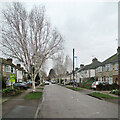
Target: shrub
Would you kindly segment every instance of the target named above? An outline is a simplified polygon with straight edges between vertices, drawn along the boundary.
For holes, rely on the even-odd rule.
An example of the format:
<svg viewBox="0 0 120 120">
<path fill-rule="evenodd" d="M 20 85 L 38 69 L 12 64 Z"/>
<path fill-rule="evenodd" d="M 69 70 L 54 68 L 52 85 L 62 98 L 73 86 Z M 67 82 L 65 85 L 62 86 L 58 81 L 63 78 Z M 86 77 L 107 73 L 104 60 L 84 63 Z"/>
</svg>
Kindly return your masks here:
<svg viewBox="0 0 120 120">
<path fill-rule="evenodd" d="M 101 84 L 97 85 L 97 90 L 109 90 L 118 89 L 119 88 L 119 84 L 118 86 L 115 82 L 114 84 L 110 85 L 112 84 L 104 84 L 106 85 Z"/>
<path fill-rule="evenodd" d="M 10 88 L 2 89 L 2 96 L 6 97 L 11 96 L 15 96 L 21 93 L 22 91 L 19 89 L 15 89 L 17 88 L 12 89 L 9 87 Z"/>
<path fill-rule="evenodd" d="M 113 94 L 118 95 L 120 96 L 120 91 L 116 89 L 117 90 L 113 90 L 109 93 Z"/>
<path fill-rule="evenodd" d="M 39 86 L 45 86 L 45 84 L 43 83 Z"/>
<path fill-rule="evenodd" d="M 6 88 L 6 78 L 4 77 L 2 77 L 2 88 Z"/>
</svg>

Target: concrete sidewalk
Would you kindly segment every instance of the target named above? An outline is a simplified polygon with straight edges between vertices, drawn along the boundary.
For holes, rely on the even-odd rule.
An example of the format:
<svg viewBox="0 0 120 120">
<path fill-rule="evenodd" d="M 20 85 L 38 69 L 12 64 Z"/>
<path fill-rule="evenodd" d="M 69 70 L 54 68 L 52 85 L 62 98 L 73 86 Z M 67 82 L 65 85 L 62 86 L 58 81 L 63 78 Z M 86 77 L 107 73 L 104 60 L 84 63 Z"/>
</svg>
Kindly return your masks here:
<svg viewBox="0 0 120 120">
<path fill-rule="evenodd" d="M 10 99 L 2 104 L 2 118 L 35 118 L 35 116 L 39 103 L 40 105 L 40 100 L 26 100 L 24 99 L 25 95 L 27 95 L 30 91 L 31 93 L 32 89 L 29 89 L 27 90 L 23 93 L 18 96 L 10 98 Z M 41 91 L 41 92 L 44 90 L 40 89 L 36 89 L 36 91 Z"/>
</svg>

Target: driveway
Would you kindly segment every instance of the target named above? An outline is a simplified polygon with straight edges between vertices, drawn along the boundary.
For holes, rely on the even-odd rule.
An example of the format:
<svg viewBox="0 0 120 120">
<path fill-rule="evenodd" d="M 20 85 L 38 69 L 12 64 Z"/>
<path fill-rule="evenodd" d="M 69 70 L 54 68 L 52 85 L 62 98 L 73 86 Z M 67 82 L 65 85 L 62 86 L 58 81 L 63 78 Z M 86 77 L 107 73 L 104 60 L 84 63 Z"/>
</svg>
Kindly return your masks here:
<svg viewBox="0 0 120 120">
<path fill-rule="evenodd" d="M 49 84 L 51 85 L 46 85 L 44 89 L 43 99 L 42 103 L 40 107 L 40 111 L 38 115 L 38 118 L 118 118 L 118 105 L 113 103 L 108 102 L 97 99 L 82 93 L 71 90 L 61 86 L 57 85 Z"/>
</svg>

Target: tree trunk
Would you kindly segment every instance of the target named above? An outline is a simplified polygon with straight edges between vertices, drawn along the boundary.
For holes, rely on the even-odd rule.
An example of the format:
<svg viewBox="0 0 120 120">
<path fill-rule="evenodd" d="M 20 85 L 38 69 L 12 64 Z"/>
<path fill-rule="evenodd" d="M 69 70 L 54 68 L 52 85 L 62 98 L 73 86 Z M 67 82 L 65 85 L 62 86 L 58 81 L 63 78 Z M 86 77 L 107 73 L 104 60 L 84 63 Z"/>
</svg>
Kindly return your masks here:
<svg viewBox="0 0 120 120">
<path fill-rule="evenodd" d="M 33 90 L 31 91 L 35 92 L 36 91 L 35 86 L 35 81 L 33 76 L 32 79 L 32 88 Z"/>
</svg>

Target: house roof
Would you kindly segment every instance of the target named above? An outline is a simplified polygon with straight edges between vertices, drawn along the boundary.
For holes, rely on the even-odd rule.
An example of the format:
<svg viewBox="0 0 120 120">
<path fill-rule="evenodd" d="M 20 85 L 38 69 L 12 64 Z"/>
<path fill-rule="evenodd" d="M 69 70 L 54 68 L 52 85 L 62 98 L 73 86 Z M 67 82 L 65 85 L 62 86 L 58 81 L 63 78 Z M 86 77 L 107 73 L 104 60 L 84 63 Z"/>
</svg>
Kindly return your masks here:
<svg viewBox="0 0 120 120">
<path fill-rule="evenodd" d="M 13 67 L 16 67 L 14 64 L 9 62 L 3 58 L 0 58 L 2 60 L 2 64 L 9 65 Z"/>
<path fill-rule="evenodd" d="M 10 66 L 14 67 L 19 70 L 25 71 L 22 67 L 18 67 L 12 63 L 9 62 L 5 59 L 4 58 L 0 58 L 2 60 L 2 64 L 6 65 L 10 65 Z"/>
<path fill-rule="evenodd" d="M 113 55 L 104 61 L 103 61 L 101 65 L 110 64 L 108 63 L 113 63 L 113 64 L 117 62 L 118 62 L 118 57 L 117 53 Z"/>
<path fill-rule="evenodd" d="M 98 61 L 95 61 L 90 64 L 86 65 L 78 70 L 78 72 L 85 70 L 92 69 L 94 69 L 98 67 L 98 66 L 102 63 Z"/>
</svg>

